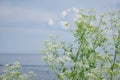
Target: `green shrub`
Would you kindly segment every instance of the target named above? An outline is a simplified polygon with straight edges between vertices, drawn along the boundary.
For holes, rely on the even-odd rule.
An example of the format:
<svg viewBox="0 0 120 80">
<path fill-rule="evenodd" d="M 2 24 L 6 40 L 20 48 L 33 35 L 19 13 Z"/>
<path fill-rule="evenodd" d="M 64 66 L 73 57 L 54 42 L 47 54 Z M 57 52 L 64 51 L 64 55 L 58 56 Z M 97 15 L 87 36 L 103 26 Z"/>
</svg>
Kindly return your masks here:
<svg viewBox="0 0 120 80">
<path fill-rule="evenodd" d="M 119 61 L 120 55 L 120 10 L 107 13 L 99 16 L 92 10 L 87 12 L 86 14 L 83 10 L 79 10 L 77 18 L 75 21 L 76 28 L 72 30 L 70 26 L 70 31 L 72 32 L 75 39 L 75 41 L 69 43 L 64 41 L 62 42 L 56 41 L 58 40 L 53 37 L 52 36 L 51 41 L 45 41 L 44 48 L 41 52 L 43 53 L 43 59 L 47 64 L 53 72 L 55 72 L 56 75 L 59 80 L 120 80 L 120 59 Z M 70 25 L 65 25 L 65 26 L 69 26 Z M 69 23 L 70 24 L 71 26 L 71 23 Z"/>
<path fill-rule="evenodd" d="M 20 70 L 21 65 L 20 64 L 19 62 L 15 62 L 14 64 L 10 66 L 10 65 L 7 64 L 3 67 L 5 67 L 2 71 L 2 75 L 0 76 L 0 80 L 34 80 L 35 74 L 32 72 L 27 73 L 29 74 L 23 74 Z"/>
</svg>

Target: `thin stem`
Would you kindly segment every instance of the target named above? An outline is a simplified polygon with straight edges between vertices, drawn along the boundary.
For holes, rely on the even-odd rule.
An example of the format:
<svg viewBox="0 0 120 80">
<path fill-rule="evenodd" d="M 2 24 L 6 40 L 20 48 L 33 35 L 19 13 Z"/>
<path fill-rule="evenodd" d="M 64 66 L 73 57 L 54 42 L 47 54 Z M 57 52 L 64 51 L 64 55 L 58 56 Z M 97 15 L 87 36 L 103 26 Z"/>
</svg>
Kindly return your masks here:
<svg viewBox="0 0 120 80">
<path fill-rule="evenodd" d="M 111 69 L 113 71 L 116 60 L 117 52 L 116 47 L 117 49 L 117 44 L 115 44 L 114 34 L 113 27 L 112 30 L 113 40 L 115 47 L 115 53 L 112 66 Z"/>
<path fill-rule="evenodd" d="M 114 38 L 115 34 L 114 36 L 113 24 L 111 23 L 112 37 L 113 35 L 112 39 L 113 37 L 113 41 L 115 46 L 115 52 L 114 56 L 113 63 L 111 67 L 111 71 L 113 72 L 115 63 L 116 61 L 117 52 L 118 44 L 117 45 L 118 42 L 115 43 L 115 36 Z M 113 79 L 113 74 L 111 74 L 110 79 L 111 80 Z M 119 36 L 119 35 L 118 34 L 118 36 Z"/>
</svg>

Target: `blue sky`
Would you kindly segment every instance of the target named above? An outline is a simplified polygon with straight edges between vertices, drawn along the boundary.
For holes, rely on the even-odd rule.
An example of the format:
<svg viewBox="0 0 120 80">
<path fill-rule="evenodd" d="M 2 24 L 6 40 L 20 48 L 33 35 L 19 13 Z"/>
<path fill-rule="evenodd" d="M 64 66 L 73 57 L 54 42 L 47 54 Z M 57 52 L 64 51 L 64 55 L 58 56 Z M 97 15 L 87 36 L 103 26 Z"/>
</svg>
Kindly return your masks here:
<svg viewBox="0 0 120 80">
<path fill-rule="evenodd" d="M 71 40 L 71 36 L 69 32 L 68 31 L 63 29 L 59 26 L 58 25 L 50 26 L 46 23 L 46 21 L 48 18 L 52 18 L 54 19 L 58 18 L 56 16 L 62 13 L 64 10 L 72 8 L 82 8 L 85 10 L 87 10 L 91 8 L 97 10 L 95 11 L 101 12 L 118 9 L 120 8 L 120 1 L 118 0 L 0 0 L 0 50 L 1 54 L 3 52 L 39 52 L 42 47 L 43 41 L 47 39 L 48 39 L 49 34 L 58 35 L 60 35 L 61 39 L 64 40 Z"/>
</svg>

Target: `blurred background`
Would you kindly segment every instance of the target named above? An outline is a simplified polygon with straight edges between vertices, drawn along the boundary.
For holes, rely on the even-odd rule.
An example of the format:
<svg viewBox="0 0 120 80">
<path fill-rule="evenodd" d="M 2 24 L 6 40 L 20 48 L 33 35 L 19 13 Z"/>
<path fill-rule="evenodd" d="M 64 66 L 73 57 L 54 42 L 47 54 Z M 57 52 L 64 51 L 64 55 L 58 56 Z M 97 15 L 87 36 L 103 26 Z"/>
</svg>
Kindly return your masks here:
<svg viewBox="0 0 120 80">
<path fill-rule="evenodd" d="M 78 8 L 79 9 L 83 9 L 86 11 L 90 9 L 93 9 L 97 11 L 97 14 L 113 10 L 120 9 L 120 0 L 0 0 L 0 70 L 3 70 L 2 69 L 4 64 L 11 64 L 15 62 L 15 61 L 19 61 L 23 66 L 21 70 L 26 73 L 26 72 L 30 71 L 34 71 L 39 76 L 35 79 L 37 80 L 41 79 L 42 80 L 54 80 L 56 79 L 53 73 L 49 73 L 49 69 L 48 69 L 43 61 L 41 61 L 41 56 L 40 51 L 43 47 L 43 44 L 44 40 L 48 40 L 50 35 L 54 35 L 52 36 L 58 35 L 60 36 L 60 40 L 68 41 L 72 41 L 74 39 L 73 38 L 69 30 L 62 26 L 60 21 L 64 20 L 62 21 L 70 20 L 71 18 L 65 16 L 68 14 L 72 14 L 72 12 L 68 13 L 66 12 L 72 9 L 75 10 Z M 1 75 L 1 71 L 0 72 Z"/>
<path fill-rule="evenodd" d="M 60 36 L 62 40 L 66 40 L 66 36 L 69 41 L 71 38 L 69 32 L 59 25 L 57 25 L 55 21 L 58 21 L 59 17 L 57 16 L 61 16 L 62 13 L 63 15 L 63 16 L 67 14 L 64 10 L 70 9 L 73 8 L 83 9 L 87 11 L 87 10 L 91 9 L 95 9 L 96 11 L 101 13 L 102 12 L 118 9 L 120 8 L 120 1 L 118 0 L 89 0 L 91 1 L 85 0 L 44 0 L 0 0 L 0 54 L 12 53 L 16 54 L 27 53 L 35 54 L 33 53 L 41 53 L 39 52 L 42 47 L 43 41 L 48 39 L 48 37 L 50 34 L 55 35 L 60 35 Z"/>
</svg>

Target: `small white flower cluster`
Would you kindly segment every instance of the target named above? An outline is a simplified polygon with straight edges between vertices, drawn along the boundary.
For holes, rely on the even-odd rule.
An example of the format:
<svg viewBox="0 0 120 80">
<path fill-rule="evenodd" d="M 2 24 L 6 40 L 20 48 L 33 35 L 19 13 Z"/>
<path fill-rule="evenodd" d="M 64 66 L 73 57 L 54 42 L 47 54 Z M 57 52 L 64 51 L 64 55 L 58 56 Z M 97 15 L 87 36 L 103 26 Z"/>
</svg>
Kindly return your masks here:
<svg viewBox="0 0 120 80">
<path fill-rule="evenodd" d="M 80 10 L 76 8 L 70 8 L 72 9 L 67 9 L 62 11 L 60 14 L 61 15 L 57 15 L 59 16 L 55 18 L 58 18 L 54 20 L 52 18 L 48 18 L 46 21 L 49 26 L 54 26 L 52 25 L 56 24 L 60 25 L 61 28 L 65 30 L 69 29 L 70 27 L 70 23 L 66 20 L 61 20 L 64 18 L 69 15 L 70 15 L 71 12 L 74 16 L 75 13 L 75 16 L 73 18 L 74 21 L 76 21 L 79 15 L 80 14 L 78 14 Z"/>
<path fill-rule="evenodd" d="M 61 17 L 66 17 L 68 14 L 72 12 L 73 13 L 75 13 L 75 15 L 78 15 L 79 11 L 79 9 L 75 8 L 70 8 L 72 9 L 67 9 L 63 11 L 62 11 L 61 15 L 63 16 Z"/>
<path fill-rule="evenodd" d="M 68 15 L 68 11 L 64 10 L 63 12 L 62 10 L 62 17 L 64 17 Z"/>
<path fill-rule="evenodd" d="M 64 29 L 68 29 L 70 25 L 69 22 L 65 21 L 61 21 L 60 24 L 63 30 Z"/>
<path fill-rule="evenodd" d="M 59 57 L 55 60 L 57 60 L 57 63 L 63 62 L 64 63 L 71 60 L 70 57 L 66 56 L 61 56 L 63 57 Z"/>
<path fill-rule="evenodd" d="M 48 25 L 53 26 L 54 24 L 54 22 L 52 18 L 48 18 L 47 23 L 48 21 Z"/>
<path fill-rule="evenodd" d="M 24 74 L 19 70 L 21 66 L 19 62 L 16 61 L 13 65 L 10 65 L 6 64 L 4 69 L 2 70 L 2 74 L 0 76 L 0 80 L 34 80 L 34 77 L 37 75 L 32 72 L 32 71 L 27 74 Z"/>
</svg>

